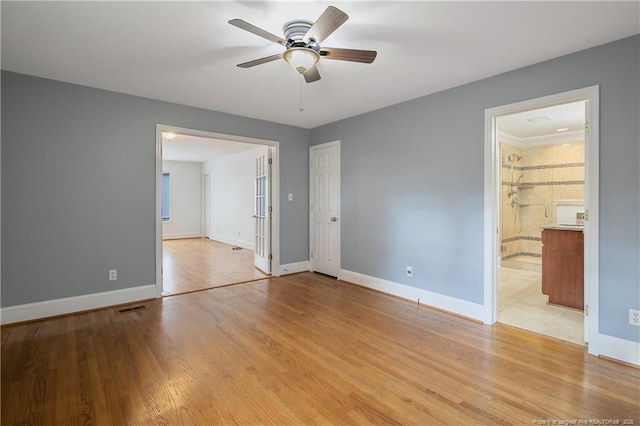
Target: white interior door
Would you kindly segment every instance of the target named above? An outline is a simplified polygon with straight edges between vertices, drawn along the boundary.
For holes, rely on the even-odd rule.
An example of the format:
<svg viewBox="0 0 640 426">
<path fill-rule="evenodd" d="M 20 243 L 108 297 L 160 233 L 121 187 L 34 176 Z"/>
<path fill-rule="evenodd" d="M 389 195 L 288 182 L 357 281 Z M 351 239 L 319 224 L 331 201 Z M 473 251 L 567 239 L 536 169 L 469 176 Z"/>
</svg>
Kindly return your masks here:
<svg viewBox="0 0 640 426">
<path fill-rule="evenodd" d="M 340 225 L 339 218 L 340 210 L 339 206 L 340 198 L 340 146 L 339 141 L 310 147 L 310 243 L 311 247 L 310 256 L 310 262 L 311 270 L 332 276 L 337 277 L 340 266 Z"/>
<path fill-rule="evenodd" d="M 271 240 L 270 236 L 271 228 L 272 209 L 270 196 L 271 190 L 271 149 L 269 149 L 267 154 L 259 156 L 256 160 L 255 165 L 255 184 L 254 188 L 255 198 L 254 210 L 255 228 L 255 242 L 254 263 L 256 268 L 267 274 L 271 274 Z"/>
</svg>

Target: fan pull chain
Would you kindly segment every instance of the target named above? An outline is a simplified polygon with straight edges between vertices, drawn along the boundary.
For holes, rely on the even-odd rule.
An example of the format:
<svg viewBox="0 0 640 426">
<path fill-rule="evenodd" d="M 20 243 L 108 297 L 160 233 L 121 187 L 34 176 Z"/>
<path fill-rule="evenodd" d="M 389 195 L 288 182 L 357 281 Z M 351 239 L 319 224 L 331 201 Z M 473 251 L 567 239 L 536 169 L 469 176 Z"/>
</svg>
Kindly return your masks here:
<svg viewBox="0 0 640 426">
<path fill-rule="evenodd" d="M 303 99 L 302 94 L 303 83 L 301 81 L 300 86 L 300 102 L 299 111 L 302 112 L 304 111 L 303 103 Z"/>
</svg>

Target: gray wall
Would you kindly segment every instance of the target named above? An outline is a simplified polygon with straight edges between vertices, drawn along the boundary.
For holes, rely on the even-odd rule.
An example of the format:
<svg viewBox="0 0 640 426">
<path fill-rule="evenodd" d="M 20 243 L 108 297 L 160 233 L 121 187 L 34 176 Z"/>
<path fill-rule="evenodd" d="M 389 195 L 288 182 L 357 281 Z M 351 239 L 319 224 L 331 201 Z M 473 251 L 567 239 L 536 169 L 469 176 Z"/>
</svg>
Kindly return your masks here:
<svg viewBox="0 0 640 426">
<path fill-rule="evenodd" d="M 281 264 L 308 260 L 308 130 L 33 77 L 2 71 L 2 180 L 2 307 L 106 291 L 155 283 L 155 135 L 157 123 L 227 134 L 280 141 L 280 171 L 281 193 L 297 193 L 293 203 L 281 198 Z M 118 282 L 108 282 L 108 269 L 118 268 Z"/>
<path fill-rule="evenodd" d="M 342 268 L 478 303 L 483 303 L 483 176 L 484 110 L 488 108 L 594 85 L 600 85 L 600 307 L 600 333 L 640 342 L 639 328 L 628 325 L 628 308 L 640 309 L 640 277 L 637 265 L 640 255 L 640 203 L 639 62 L 640 38 L 635 36 L 431 95 L 314 129 L 311 133 L 311 144 L 342 140 Z M 413 265 L 413 278 L 405 277 L 405 265 Z"/>
<path fill-rule="evenodd" d="M 640 308 L 640 227 L 639 36 L 629 38 L 307 131 L 303 129 L 5 72 L 2 76 L 2 294 L 2 307 L 154 283 L 155 217 L 155 123 L 159 123 L 222 133 L 281 141 L 281 194 L 296 193 L 293 203 L 281 196 L 281 264 L 308 260 L 308 144 L 342 140 L 342 268 L 478 303 L 483 303 L 483 142 L 485 108 L 594 85 L 601 86 L 600 221 L 600 332 L 639 342 L 638 329 L 627 324 L 627 308 Z M 107 269 L 119 268 L 117 286 L 107 282 Z M 405 265 L 414 266 L 414 278 L 408 279 L 404 274 Z"/>
</svg>

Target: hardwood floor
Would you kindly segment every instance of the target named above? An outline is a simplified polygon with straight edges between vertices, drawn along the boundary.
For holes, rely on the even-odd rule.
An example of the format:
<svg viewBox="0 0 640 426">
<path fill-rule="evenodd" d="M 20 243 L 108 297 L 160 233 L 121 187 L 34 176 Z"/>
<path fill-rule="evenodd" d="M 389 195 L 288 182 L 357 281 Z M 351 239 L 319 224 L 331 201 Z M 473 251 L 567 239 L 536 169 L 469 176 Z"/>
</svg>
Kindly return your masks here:
<svg viewBox="0 0 640 426">
<path fill-rule="evenodd" d="M 212 288 L 269 277 L 254 267 L 253 251 L 244 249 L 238 250 L 232 250 L 233 246 L 204 238 L 167 240 L 163 241 L 163 295 L 172 295 Z"/>
<path fill-rule="evenodd" d="M 110 309 L 2 328 L 1 424 L 171 424 L 280 424 L 406 424 L 410 425 L 453 424 L 549 424 L 555 420 L 640 422 L 640 369 L 589 356 L 585 348 L 502 325 L 490 327 L 312 273 L 304 273 L 164 298 L 145 303 L 146 308 L 123 313 Z"/>
</svg>

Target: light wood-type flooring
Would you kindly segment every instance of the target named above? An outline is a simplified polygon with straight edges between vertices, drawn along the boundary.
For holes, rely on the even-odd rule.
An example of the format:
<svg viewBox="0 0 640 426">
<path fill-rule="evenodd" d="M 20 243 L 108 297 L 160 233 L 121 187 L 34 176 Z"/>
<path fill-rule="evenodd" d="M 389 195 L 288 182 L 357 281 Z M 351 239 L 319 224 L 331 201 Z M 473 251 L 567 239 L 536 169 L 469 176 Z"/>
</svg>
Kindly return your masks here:
<svg viewBox="0 0 640 426">
<path fill-rule="evenodd" d="M 254 267 L 254 252 L 246 249 L 232 250 L 233 246 L 204 238 L 167 240 L 163 241 L 163 295 L 171 295 L 217 287 L 258 279 L 266 278 L 268 276 Z"/>
<path fill-rule="evenodd" d="M 313 273 L 302 273 L 158 299 L 145 303 L 146 308 L 119 314 L 115 308 L 2 328 L 1 424 L 198 425 L 235 424 L 245 425 L 376 424 L 433 425 L 556 424 L 560 421 L 581 421 L 585 424 L 640 424 L 640 369 L 588 355 L 585 348 L 503 325 L 488 326 Z"/>
</svg>

